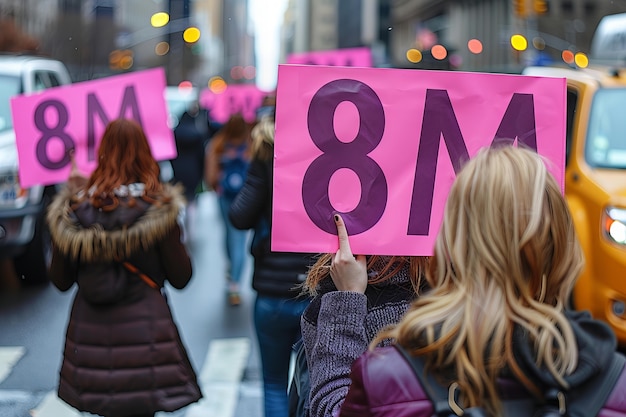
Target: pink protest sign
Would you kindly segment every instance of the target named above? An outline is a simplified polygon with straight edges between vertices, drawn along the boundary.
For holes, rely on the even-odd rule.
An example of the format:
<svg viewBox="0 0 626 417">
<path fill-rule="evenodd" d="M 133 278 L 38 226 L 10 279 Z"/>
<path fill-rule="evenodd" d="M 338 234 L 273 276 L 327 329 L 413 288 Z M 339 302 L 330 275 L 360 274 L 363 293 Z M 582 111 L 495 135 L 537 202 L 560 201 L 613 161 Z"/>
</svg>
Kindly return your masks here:
<svg viewBox="0 0 626 417">
<path fill-rule="evenodd" d="M 449 189 L 461 165 L 482 147 L 504 142 L 516 145 L 522 142 L 545 157 L 548 168 L 564 189 L 566 79 L 496 74 L 390 69 L 281 65 L 278 73 L 273 202 L 272 249 L 276 251 L 312 252 L 334 252 L 339 248 L 332 213 L 339 212 L 344 217 L 354 253 L 389 255 L 431 255 Z"/>
<path fill-rule="evenodd" d="M 74 85 L 53 88 L 38 94 L 17 96 L 11 99 L 11 105 L 18 153 L 20 184 L 24 187 L 40 184 L 45 185 L 66 182 L 71 168 L 68 151 L 73 148 L 78 169 L 86 176 L 97 167 L 96 157 L 100 139 L 108 122 L 119 117 L 133 118 L 142 125 L 150 144 L 153 155 L 158 160 L 173 159 L 176 155 L 176 148 L 172 131 L 167 125 L 167 111 L 163 93 L 166 85 L 165 74 L 162 68 L 153 69 L 73 84 Z"/>
<path fill-rule="evenodd" d="M 286 60 L 287 64 L 321 65 L 330 66 L 372 67 L 372 56 L 370 48 L 364 47 L 347 48 L 323 51 L 315 51 L 300 53 L 293 53 L 289 55 Z"/>
<path fill-rule="evenodd" d="M 200 99 L 200 104 L 205 108 L 209 109 L 211 118 L 221 123 L 225 123 L 232 114 L 241 113 L 246 121 L 250 123 L 256 121 L 256 111 L 261 105 L 264 97 L 271 93 L 261 90 L 253 84 L 235 84 L 228 86 L 224 92 L 220 93 L 213 93 L 209 89 L 205 89 L 201 92 Z"/>
</svg>

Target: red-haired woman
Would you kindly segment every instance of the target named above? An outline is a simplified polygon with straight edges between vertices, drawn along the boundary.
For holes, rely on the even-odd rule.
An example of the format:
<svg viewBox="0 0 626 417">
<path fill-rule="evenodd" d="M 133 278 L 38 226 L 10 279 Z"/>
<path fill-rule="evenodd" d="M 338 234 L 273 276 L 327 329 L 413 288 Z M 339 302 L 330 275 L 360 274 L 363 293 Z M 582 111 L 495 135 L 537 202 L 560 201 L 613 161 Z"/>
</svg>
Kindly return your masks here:
<svg viewBox="0 0 626 417">
<path fill-rule="evenodd" d="M 107 125 L 98 152 L 98 167 L 80 186 L 75 178 L 70 178 L 70 185 L 56 196 L 47 214 L 53 245 L 53 255 L 50 273 L 51 280 L 60 291 L 67 291 L 76 283 L 78 287 L 69 318 L 58 392 L 59 397 L 76 409 L 108 417 L 153 416 L 158 411 L 173 411 L 201 399 L 201 394 L 197 380 L 167 303 L 160 290 L 167 279 L 174 288 L 181 289 L 190 281 L 192 270 L 190 259 L 181 239 L 181 233 L 177 220 L 183 201 L 181 190 L 159 182 L 159 167 L 152 155 L 144 132 L 139 124 L 132 120 L 117 119 Z"/>
</svg>

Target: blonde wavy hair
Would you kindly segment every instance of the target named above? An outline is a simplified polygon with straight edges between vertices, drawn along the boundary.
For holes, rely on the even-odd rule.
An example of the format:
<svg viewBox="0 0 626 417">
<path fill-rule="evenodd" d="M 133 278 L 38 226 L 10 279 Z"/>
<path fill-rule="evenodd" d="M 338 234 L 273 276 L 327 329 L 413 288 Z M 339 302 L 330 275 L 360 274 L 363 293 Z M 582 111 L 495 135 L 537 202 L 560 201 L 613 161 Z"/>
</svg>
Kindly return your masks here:
<svg viewBox="0 0 626 417">
<path fill-rule="evenodd" d="M 266 161 L 272 160 L 273 156 L 275 129 L 275 124 L 273 120 L 269 118 L 264 118 L 254 126 L 251 132 L 252 141 L 251 150 L 251 158 Z"/>
<path fill-rule="evenodd" d="M 430 371 L 439 376 L 453 376 L 459 385 L 461 403 L 466 407 L 482 406 L 493 416 L 498 416 L 502 406 L 498 398 L 496 378 L 507 365 L 518 380 L 532 392 L 540 396 L 539 389 L 528 376 L 523 374 L 513 355 L 513 330 L 518 325 L 528 336 L 536 353 L 536 365 L 546 368 L 565 389 L 567 384 L 563 377 L 577 367 L 578 352 L 574 334 L 564 314 L 564 310 L 573 284 L 583 266 L 584 259 L 565 200 L 556 181 L 547 171 L 544 160 L 535 153 L 526 149 L 504 146 L 493 149 L 483 149 L 463 167 L 450 191 L 441 227 L 425 277 L 433 290 L 416 299 L 402 321 L 396 327 L 382 331 L 371 344 L 371 349 L 384 338 L 391 338 L 415 355 L 424 355 Z"/>
</svg>

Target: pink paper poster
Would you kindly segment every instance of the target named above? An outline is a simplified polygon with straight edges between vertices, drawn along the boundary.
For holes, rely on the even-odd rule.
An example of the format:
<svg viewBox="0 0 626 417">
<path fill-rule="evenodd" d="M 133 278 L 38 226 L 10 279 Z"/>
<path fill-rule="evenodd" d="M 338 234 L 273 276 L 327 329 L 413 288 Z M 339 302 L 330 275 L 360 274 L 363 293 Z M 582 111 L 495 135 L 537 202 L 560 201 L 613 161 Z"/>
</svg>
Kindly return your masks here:
<svg viewBox="0 0 626 417">
<path fill-rule="evenodd" d="M 280 65 L 278 75 L 275 150 L 272 249 L 276 251 L 325 253 L 337 251 L 338 245 L 333 215 L 337 211 L 344 217 L 354 253 L 388 255 L 431 255 L 449 189 L 461 165 L 482 147 L 504 142 L 515 145 L 522 142 L 547 158 L 548 168 L 564 189 L 566 79 L 497 74 L 393 69 Z"/>
<path fill-rule="evenodd" d="M 167 125 L 167 111 L 163 93 L 166 85 L 165 73 L 162 67 L 148 70 L 120 75 L 49 89 L 37 94 L 16 96 L 11 101 L 11 106 L 18 153 L 20 183 L 22 187 L 29 187 L 37 184 L 46 185 L 67 181 L 71 167 L 68 151 L 75 148 L 75 157 L 78 168 L 86 176 L 97 167 L 96 155 L 101 137 L 108 122 L 119 117 L 133 118 L 143 126 L 154 156 L 158 160 L 172 159 L 177 155 L 173 133 Z"/>
<path fill-rule="evenodd" d="M 209 109 L 211 118 L 221 123 L 226 123 L 232 114 L 241 113 L 246 121 L 252 124 L 256 119 L 256 110 L 260 107 L 265 96 L 272 93 L 261 90 L 255 85 L 251 84 L 234 84 L 228 86 L 224 92 L 220 93 L 213 93 L 209 89 L 205 89 L 201 92 L 200 99 L 200 104 L 205 108 Z"/>
<path fill-rule="evenodd" d="M 366 47 L 360 47 L 356 48 L 347 48 L 323 51 L 315 51 L 300 53 L 293 53 L 289 55 L 286 60 L 287 64 L 320 65 L 331 66 L 366 67 L 372 67 L 372 56 L 370 48 Z"/>
</svg>

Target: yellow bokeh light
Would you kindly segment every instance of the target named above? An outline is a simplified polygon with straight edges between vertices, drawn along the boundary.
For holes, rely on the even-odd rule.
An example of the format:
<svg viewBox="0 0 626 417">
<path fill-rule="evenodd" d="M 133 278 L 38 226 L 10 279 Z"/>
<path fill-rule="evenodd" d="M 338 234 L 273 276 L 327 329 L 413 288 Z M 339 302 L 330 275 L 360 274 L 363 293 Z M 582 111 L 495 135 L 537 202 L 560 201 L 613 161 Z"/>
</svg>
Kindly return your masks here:
<svg viewBox="0 0 626 417">
<path fill-rule="evenodd" d="M 407 60 L 412 63 L 419 63 L 422 59 L 422 53 L 418 50 L 413 48 L 408 50 L 407 49 L 406 56 Z"/>
<path fill-rule="evenodd" d="M 434 58 L 438 60 L 443 60 L 447 57 L 447 52 L 446 48 L 442 45 L 436 44 L 438 45 L 434 45 L 431 49 L 431 53 L 433 57 Z"/>
<path fill-rule="evenodd" d="M 589 62 L 587 55 L 581 52 L 575 54 L 575 62 L 577 66 L 581 68 L 585 68 L 588 66 Z"/>
<path fill-rule="evenodd" d="M 197 42 L 200 38 L 200 31 L 198 28 L 194 27 L 188 27 L 183 33 L 183 39 L 188 43 L 193 43 Z"/>
<path fill-rule="evenodd" d="M 156 28 L 162 27 L 166 25 L 169 21 L 169 17 L 168 13 L 164 12 L 160 12 L 153 14 L 151 17 L 151 25 Z"/>
<path fill-rule="evenodd" d="M 510 42 L 512 47 L 516 50 L 518 51 L 522 51 L 526 50 L 528 46 L 528 42 L 524 36 L 519 34 L 514 34 L 516 35 L 511 36 Z"/>
<path fill-rule="evenodd" d="M 211 92 L 215 94 L 219 94 L 223 93 L 226 89 L 227 88 L 227 84 L 224 79 L 218 76 L 211 78 L 208 83 L 208 86 Z"/>
<path fill-rule="evenodd" d="M 170 47 L 168 42 L 166 42 L 162 41 L 164 42 L 159 42 L 155 47 L 155 53 L 160 56 L 166 55 L 169 51 Z"/>
</svg>

